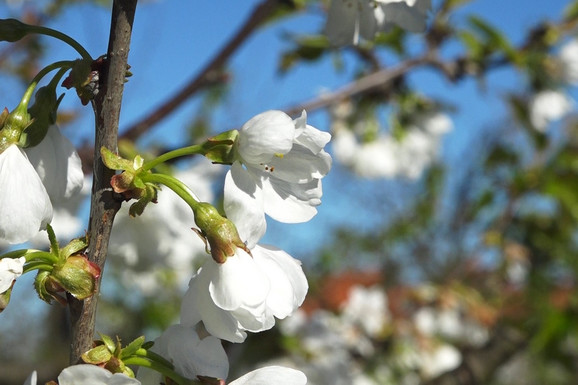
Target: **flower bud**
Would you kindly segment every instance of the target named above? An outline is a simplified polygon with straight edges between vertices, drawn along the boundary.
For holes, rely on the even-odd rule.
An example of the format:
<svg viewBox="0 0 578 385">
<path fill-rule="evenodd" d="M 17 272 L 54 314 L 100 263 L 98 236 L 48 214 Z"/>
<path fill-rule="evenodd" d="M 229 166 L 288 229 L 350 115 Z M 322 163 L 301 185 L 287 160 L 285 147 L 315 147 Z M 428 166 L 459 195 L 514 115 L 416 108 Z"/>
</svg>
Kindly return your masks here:
<svg viewBox="0 0 578 385">
<path fill-rule="evenodd" d="M 8 306 L 11 296 L 12 288 L 11 288 L 0 294 L 0 313 Z"/>
<path fill-rule="evenodd" d="M 66 304 L 66 300 L 58 293 L 67 292 L 77 299 L 82 300 L 92 296 L 96 290 L 96 284 L 101 272 L 100 268 L 94 263 L 90 261 L 83 255 L 74 255 L 67 258 L 63 264 L 55 266 L 51 272 L 47 271 L 40 271 L 36 279 L 35 285 L 40 298 L 49 303 L 54 299 L 62 304 Z"/>
<path fill-rule="evenodd" d="M 28 32 L 28 25 L 25 24 L 15 19 L 0 19 L 0 41 L 15 42 L 23 38 Z"/>
<path fill-rule="evenodd" d="M 200 229 L 200 234 L 208 243 L 212 257 L 216 262 L 221 264 L 225 262 L 227 257 L 234 256 L 238 247 L 251 254 L 249 249 L 241 240 L 234 224 L 226 218 L 220 215 L 216 208 L 209 203 L 201 202 L 198 207 L 194 210 L 195 218 L 195 222 Z"/>
<path fill-rule="evenodd" d="M 24 148 L 33 147 L 39 144 L 45 137 L 50 126 L 56 123 L 56 117 L 58 106 L 64 95 L 58 98 L 54 89 L 49 86 L 45 86 L 38 89 L 35 95 L 34 103 L 28 110 L 32 120 L 30 124 L 23 133 L 19 141 Z"/>
</svg>

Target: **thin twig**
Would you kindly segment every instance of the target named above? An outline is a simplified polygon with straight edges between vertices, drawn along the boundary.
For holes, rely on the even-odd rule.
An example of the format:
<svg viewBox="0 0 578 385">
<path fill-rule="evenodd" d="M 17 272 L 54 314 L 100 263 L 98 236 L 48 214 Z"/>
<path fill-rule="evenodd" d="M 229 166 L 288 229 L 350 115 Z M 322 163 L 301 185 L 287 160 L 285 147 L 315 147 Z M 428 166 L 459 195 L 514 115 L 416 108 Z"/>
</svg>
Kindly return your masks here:
<svg viewBox="0 0 578 385">
<path fill-rule="evenodd" d="M 95 121 L 94 172 L 91 201 L 89 228 L 88 232 L 89 236 L 88 258 L 97 264 L 103 271 L 107 253 L 110 234 L 114 217 L 120 206 L 120 201 L 115 200 L 109 182 L 114 172 L 105 167 L 101 159 L 100 150 L 102 146 L 115 151 L 117 150 L 118 127 L 123 89 L 125 80 L 132 28 L 137 0 L 115 0 L 113 5 L 108 52 L 105 67 L 100 75 L 103 80 L 100 91 L 94 101 Z M 98 283 L 95 295 L 83 301 L 70 298 L 70 305 L 72 336 L 70 360 L 72 365 L 78 363 L 82 354 L 92 347 L 94 332 L 99 285 Z"/>
</svg>

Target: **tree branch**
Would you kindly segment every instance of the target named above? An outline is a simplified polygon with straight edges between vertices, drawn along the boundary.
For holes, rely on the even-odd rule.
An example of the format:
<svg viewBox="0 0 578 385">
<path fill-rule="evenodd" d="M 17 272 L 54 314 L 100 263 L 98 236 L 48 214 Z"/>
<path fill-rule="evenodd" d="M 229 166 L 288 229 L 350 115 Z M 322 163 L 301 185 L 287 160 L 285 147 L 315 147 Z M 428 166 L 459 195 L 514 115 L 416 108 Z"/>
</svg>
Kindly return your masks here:
<svg viewBox="0 0 578 385">
<path fill-rule="evenodd" d="M 114 151 L 117 149 L 118 126 L 130 44 L 133 23 L 137 0 L 115 0 L 113 5 L 108 52 L 104 67 L 100 75 L 101 79 L 100 90 L 93 103 L 95 118 L 94 170 L 88 235 L 89 237 L 88 258 L 99 266 L 103 271 L 107 252 L 109 238 L 114 217 L 120 206 L 120 200 L 115 200 L 110 185 L 110 179 L 115 172 L 106 168 L 101 160 L 100 149 L 103 146 Z M 94 332 L 98 294 L 100 287 L 99 281 L 95 295 L 83 301 L 70 298 L 70 305 L 72 336 L 70 359 L 71 364 L 78 363 L 82 354 L 92 347 Z"/>
</svg>

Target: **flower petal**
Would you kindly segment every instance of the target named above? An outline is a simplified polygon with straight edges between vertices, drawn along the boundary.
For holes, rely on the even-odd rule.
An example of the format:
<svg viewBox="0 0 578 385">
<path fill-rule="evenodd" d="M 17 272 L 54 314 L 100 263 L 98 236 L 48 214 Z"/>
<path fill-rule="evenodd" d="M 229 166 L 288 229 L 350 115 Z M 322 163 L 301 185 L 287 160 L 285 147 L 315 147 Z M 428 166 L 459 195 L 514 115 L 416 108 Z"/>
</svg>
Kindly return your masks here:
<svg viewBox="0 0 578 385">
<path fill-rule="evenodd" d="M 279 385 L 304 385 L 308 382 L 305 374 L 297 370 L 289 368 L 277 366 L 270 366 L 255 370 L 246 374 L 232 382 L 228 385 L 268 385 L 272 384 Z"/>
<path fill-rule="evenodd" d="M 316 208 L 321 202 L 322 191 L 321 180 L 316 179 L 309 182 L 300 184 L 290 183 L 274 178 L 267 178 L 262 181 L 263 185 L 264 207 L 267 214 L 275 220 L 286 223 L 299 223 L 308 221 L 318 213 Z"/>
<path fill-rule="evenodd" d="M 241 163 L 235 162 L 230 171 L 226 174 L 224 189 L 224 210 L 228 218 L 236 225 L 239 235 L 249 248 L 256 244 L 260 238 L 264 235 L 267 226 L 264 213 L 263 200 L 263 193 L 260 187 L 250 173 L 242 167 Z"/>
<path fill-rule="evenodd" d="M 36 172 L 21 149 L 15 145 L 10 145 L 0 156 L 0 203 L 0 212 L 2 216 L 0 220 L 0 237 L 10 243 L 21 243 L 30 239 L 48 224 L 52 217 L 52 206 L 45 188 Z"/>
<path fill-rule="evenodd" d="M 270 110 L 257 115 L 244 124 L 241 129 L 237 145 L 238 153 L 245 163 L 254 164 L 264 163 L 268 161 L 276 154 L 286 154 L 292 147 L 295 134 L 295 126 L 291 118 L 282 111 Z"/>
<path fill-rule="evenodd" d="M 22 275 L 24 263 L 26 262 L 26 257 L 21 257 L 19 258 L 6 258 L 0 259 L 0 294 L 4 293 L 12 287 L 12 282 Z"/>
</svg>

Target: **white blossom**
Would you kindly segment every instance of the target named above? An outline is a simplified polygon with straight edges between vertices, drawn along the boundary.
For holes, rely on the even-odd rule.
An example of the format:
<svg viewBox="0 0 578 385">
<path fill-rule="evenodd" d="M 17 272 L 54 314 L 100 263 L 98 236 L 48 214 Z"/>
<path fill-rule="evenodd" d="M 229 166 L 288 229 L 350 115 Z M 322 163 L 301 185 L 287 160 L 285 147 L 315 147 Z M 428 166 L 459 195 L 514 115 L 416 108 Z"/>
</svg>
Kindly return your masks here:
<svg viewBox="0 0 578 385">
<path fill-rule="evenodd" d="M 529 108 L 530 120 L 533 126 L 538 130 L 542 132 L 546 131 L 549 124 L 564 117 L 573 107 L 573 102 L 571 98 L 563 92 L 555 90 L 545 90 L 534 95 L 530 101 Z"/>
<path fill-rule="evenodd" d="M 291 314 L 304 300 L 308 286 L 299 262 L 283 251 L 270 246 L 255 245 L 251 251 L 252 257 L 243 250 L 238 249 L 236 255 L 228 258 L 224 264 L 218 264 L 212 260 L 207 261 L 190 282 L 189 288 L 183 300 L 181 311 L 181 323 L 185 325 L 194 325 L 202 320 L 209 334 L 233 342 L 243 342 L 246 337 L 246 331 L 257 332 L 269 329 L 276 323 L 274 317 L 281 319 Z"/>
<path fill-rule="evenodd" d="M 12 283 L 19 277 L 23 274 L 23 267 L 26 261 L 25 257 L 21 257 L 19 258 L 4 258 L 0 259 L 0 294 L 4 293 L 12 287 Z"/>
<path fill-rule="evenodd" d="M 25 150 L 29 160 L 36 170 L 42 181 L 51 199 L 56 200 L 61 200 L 64 198 L 69 198 L 81 190 L 84 182 L 84 174 L 82 170 L 81 160 L 73 145 L 61 132 L 57 125 L 50 125 L 48 129 L 46 136 L 37 146 L 31 147 Z"/>
<path fill-rule="evenodd" d="M 260 368 L 248 373 L 237 379 L 229 383 L 229 385 L 264 385 L 268 384 L 283 385 L 305 385 L 307 382 L 307 378 L 303 372 L 294 369 L 278 366 L 267 366 L 269 367 Z"/>
<path fill-rule="evenodd" d="M 106 369 L 93 365 L 81 364 L 68 367 L 63 370 L 58 377 L 58 381 L 59 385 L 84 385 L 88 384 L 95 385 L 140 385 L 141 382 L 124 374 L 118 373 L 113 374 Z"/>
<path fill-rule="evenodd" d="M 245 220 L 249 215 L 258 239 L 264 232 L 266 227 L 264 213 L 278 221 L 288 223 L 297 223 L 309 221 L 317 212 L 316 208 L 321 202 L 322 191 L 321 180 L 329 171 L 331 166 L 331 157 L 323 149 L 330 139 L 330 134 L 322 132 L 307 124 L 305 111 L 299 119 L 293 120 L 282 111 L 267 111 L 254 117 L 242 126 L 236 146 L 238 160 L 233 165 L 226 178 L 224 196 L 224 209 Z"/>
<path fill-rule="evenodd" d="M 562 75 L 563 79 L 569 83 L 574 85 L 578 84 L 578 39 L 573 39 L 562 46 L 559 55 L 559 60 L 561 64 L 562 68 Z"/>
<path fill-rule="evenodd" d="M 349 296 L 347 301 L 343 307 L 342 313 L 345 320 L 361 325 L 366 334 L 373 337 L 378 336 L 383 330 L 390 317 L 388 306 L 387 297 L 384 290 L 379 287 L 374 287 L 368 288 L 358 285 L 352 287 L 349 292 Z"/>
<path fill-rule="evenodd" d="M 163 332 L 163 334 L 155 340 L 155 343 L 151 350 L 166 359 L 174 365 L 174 370 L 180 375 L 186 378 L 195 379 L 198 375 L 223 379 L 227 377 L 229 368 L 228 359 L 219 339 L 215 337 L 208 335 L 201 338 L 195 328 L 185 326 L 178 324 L 171 326 Z M 145 368 L 140 368 L 137 374 L 137 377 L 143 385 L 157 385 L 162 382 L 162 375 L 155 371 Z"/>
<path fill-rule="evenodd" d="M 0 155 L 0 214 L 0 238 L 12 244 L 21 243 L 30 239 L 46 226 L 52 219 L 52 206 L 46 190 L 39 176 L 25 154 L 16 144 L 8 146 Z"/>
<path fill-rule="evenodd" d="M 386 30 L 395 25 L 412 32 L 421 32 L 425 30 L 427 14 L 431 7 L 431 0 L 332 0 L 328 12 L 325 33 L 332 44 L 338 46 L 350 44 L 358 44 L 360 39 L 372 40 L 377 32 Z"/>
</svg>

